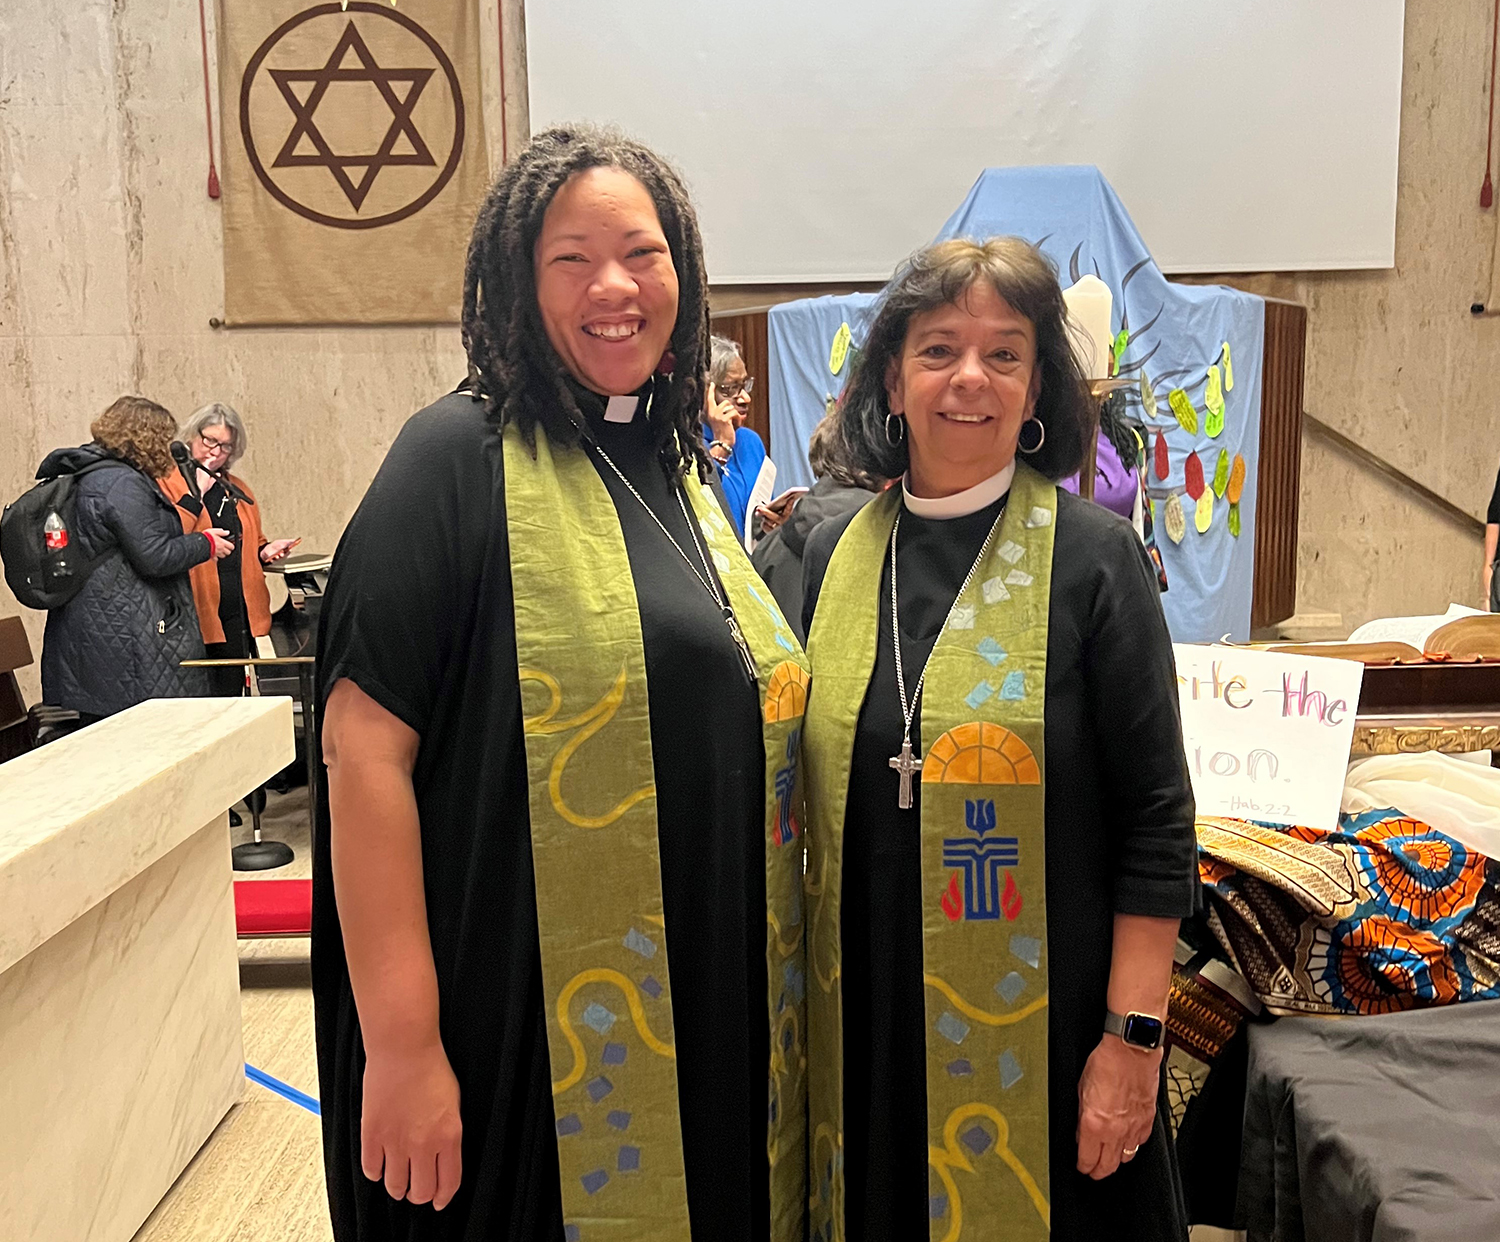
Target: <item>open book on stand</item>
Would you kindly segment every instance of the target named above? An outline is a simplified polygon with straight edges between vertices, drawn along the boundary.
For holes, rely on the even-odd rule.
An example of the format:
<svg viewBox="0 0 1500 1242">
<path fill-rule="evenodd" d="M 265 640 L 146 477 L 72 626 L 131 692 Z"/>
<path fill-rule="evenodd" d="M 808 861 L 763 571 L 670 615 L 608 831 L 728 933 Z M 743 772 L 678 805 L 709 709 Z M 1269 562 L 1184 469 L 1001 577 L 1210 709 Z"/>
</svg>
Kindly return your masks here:
<svg viewBox="0 0 1500 1242">
<path fill-rule="evenodd" d="M 1491 614 L 1453 604 L 1445 614 L 1377 619 L 1357 628 L 1344 643 L 1284 644 L 1271 648 L 1276 651 L 1357 660 L 1367 665 L 1414 664 L 1437 662 L 1500 662 L 1500 614 Z"/>
</svg>

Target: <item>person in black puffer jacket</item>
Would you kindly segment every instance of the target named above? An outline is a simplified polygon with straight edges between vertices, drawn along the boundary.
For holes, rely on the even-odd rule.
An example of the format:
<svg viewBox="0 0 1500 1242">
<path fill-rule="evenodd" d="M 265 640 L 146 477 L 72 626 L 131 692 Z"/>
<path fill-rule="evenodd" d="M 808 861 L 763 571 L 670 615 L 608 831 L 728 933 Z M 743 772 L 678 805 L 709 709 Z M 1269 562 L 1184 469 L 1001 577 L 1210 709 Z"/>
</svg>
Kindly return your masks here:
<svg viewBox="0 0 1500 1242">
<path fill-rule="evenodd" d="M 752 564 L 772 592 L 799 641 L 806 642 L 802 624 L 803 584 L 802 560 L 807 541 L 817 524 L 859 509 L 885 487 L 885 482 L 872 478 L 840 462 L 835 455 L 835 440 L 831 433 L 833 418 L 826 416 L 813 431 L 808 448 L 808 459 L 816 480 L 812 489 L 796 501 L 789 515 L 757 543 L 751 558 Z"/>
<path fill-rule="evenodd" d="M 74 529 L 68 532 L 82 559 L 101 557 L 77 596 L 48 614 L 42 654 L 43 702 L 78 711 L 86 724 L 154 697 L 196 697 L 209 693 L 205 670 L 181 668 L 181 662 L 205 654 L 187 572 L 191 567 L 233 550 L 223 531 L 185 534 L 178 512 L 155 481 L 175 468 L 169 449 L 177 423 L 163 407 L 139 397 L 120 397 L 90 427 L 93 443 L 52 452 L 43 463 L 37 477 L 74 470 L 113 457 L 120 466 L 90 471 L 77 481 Z"/>
</svg>

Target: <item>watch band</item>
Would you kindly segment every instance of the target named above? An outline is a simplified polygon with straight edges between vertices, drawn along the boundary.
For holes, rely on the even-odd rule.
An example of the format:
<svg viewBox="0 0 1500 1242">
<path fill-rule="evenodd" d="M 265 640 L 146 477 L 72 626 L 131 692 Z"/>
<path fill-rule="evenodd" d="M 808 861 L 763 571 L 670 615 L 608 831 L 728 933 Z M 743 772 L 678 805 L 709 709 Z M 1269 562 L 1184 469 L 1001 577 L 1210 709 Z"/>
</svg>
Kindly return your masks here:
<svg viewBox="0 0 1500 1242">
<path fill-rule="evenodd" d="M 1118 1037 L 1129 1046 L 1152 1052 L 1161 1046 L 1165 1033 L 1165 1022 L 1156 1016 L 1137 1011 L 1132 1011 L 1124 1015 L 1107 1010 L 1104 1022 L 1104 1033 Z"/>
</svg>

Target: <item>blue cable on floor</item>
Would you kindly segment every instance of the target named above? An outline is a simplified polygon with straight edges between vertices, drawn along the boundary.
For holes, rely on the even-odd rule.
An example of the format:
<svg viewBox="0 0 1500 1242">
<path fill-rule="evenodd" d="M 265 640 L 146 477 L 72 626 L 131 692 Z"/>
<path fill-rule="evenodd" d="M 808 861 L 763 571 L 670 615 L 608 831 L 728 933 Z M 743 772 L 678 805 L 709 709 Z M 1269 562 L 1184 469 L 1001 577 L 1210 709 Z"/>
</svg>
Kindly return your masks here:
<svg viewBox="0 0 1500 1242">
<path fill-rule="evenodd" d="M 257 1068 L 245 1063 L 245 1070 L 247 1078 L 318 1116 L 322 1116 L 319 1101 Z"/>
</svg>

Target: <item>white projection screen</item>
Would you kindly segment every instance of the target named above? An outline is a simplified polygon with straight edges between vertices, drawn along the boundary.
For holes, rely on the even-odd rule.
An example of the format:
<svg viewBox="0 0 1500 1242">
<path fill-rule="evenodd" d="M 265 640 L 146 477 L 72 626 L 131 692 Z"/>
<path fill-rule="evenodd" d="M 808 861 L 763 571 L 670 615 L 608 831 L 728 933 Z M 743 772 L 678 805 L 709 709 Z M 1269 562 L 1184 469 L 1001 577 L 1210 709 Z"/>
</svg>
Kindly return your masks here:
<svg viewBox="0 0 1500 1242">
<path fill-rule="evenodd" d="M 933 237 L 984 167 L 1094 163 L 1115 187 L 1163 270 L 1189 272 L 1376 268 L 1393 266 L 1403 25 L 1401 0 L 742 0 L 531 0 L 526 9 L 531 130 L 575 120 L 610 121 L 670 156 L 685 173 L 698 207 L 715 284 L 885 279 L 900 258 Z"/>
</svg>

